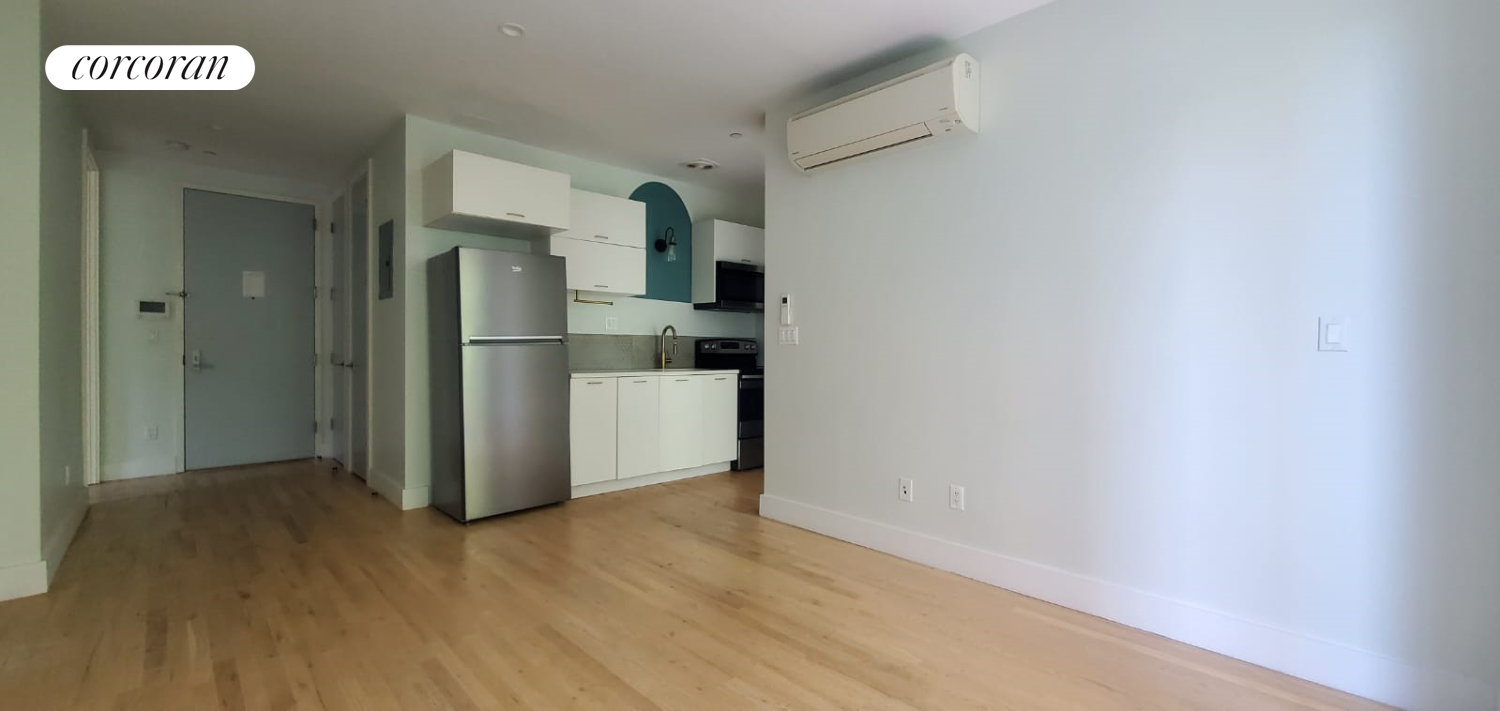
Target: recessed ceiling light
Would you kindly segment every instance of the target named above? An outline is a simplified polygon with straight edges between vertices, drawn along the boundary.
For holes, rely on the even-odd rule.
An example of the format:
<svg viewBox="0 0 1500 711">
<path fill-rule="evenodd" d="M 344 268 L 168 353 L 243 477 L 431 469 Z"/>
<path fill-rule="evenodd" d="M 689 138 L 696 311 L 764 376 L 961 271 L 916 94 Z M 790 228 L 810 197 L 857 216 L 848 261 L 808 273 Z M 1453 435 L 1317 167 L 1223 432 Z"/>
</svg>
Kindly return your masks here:
<svg viewBox="0 0 1500 711">
<path fill-rule="evenodd" d="M 511 38 L 522 38 L 526 33 L 525 27 L 517 23 L 508 22 L 499 26 L 499 31 L 504 35 Z"/>
<path fill-rule="evenodd" d="M 171 139 L 164 142 L 166 146 L 175 150 L 182 151 L 186 151 L 191 148 L 190 144 L 180 140 Z"/>
<path fill-rule="evenodd" d="M 681 163 L 682 166 L 694 171 L 705 172 L 712 170 L 720 166 L 716 162 L 705 159 L 695 159 Z"/>
<path fill-rule="evenodd" d="M 210 156 L 216 156 L 219 154 L 213 150 L 202 150 L 203 154 Z"/>
<path fill-rule="evenodd" d="M 733 132 L 728 135 L 732 139 L 739 139 L 743 138 L 744 134 L 740 132 Z"/>
<path fill-rule="evenodd" d="M 209 124 L 210 129 L 214 131 L 222 131 L 226 128 L 224 125 L 216 123 Z"/>
</svg>

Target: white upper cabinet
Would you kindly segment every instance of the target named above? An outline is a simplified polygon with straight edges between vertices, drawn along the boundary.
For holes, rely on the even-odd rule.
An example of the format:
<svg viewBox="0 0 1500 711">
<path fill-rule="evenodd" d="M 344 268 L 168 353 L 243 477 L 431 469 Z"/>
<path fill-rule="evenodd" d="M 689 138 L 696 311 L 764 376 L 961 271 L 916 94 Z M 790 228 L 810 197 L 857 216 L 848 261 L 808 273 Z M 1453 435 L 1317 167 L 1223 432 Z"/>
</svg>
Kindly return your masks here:
<svg viewBox="0 0 1500 711">
<path fill-rule="evenodd" d="M 765 263 L 764 229 L 718 220 L 704 220 L 694 224 L 693 235 L 695 256 L 702 250 L 711 257 L 711 261 L 726 261 L 763 267 Z"/>
<path fill-rule="evenodd" d="M 703 382 L 702 428 L 703 446 L 703 464 L 709 464 L 732 461 L 738 458 L 738 375 L 718 375 L 700 376 Z"/>
<path fill-rule="evenodd" d="M 574 189 L 571 193 L 571 223 L 568 230 L 559 233 L 555 236 L 644 249 L 646 245 L 646 204 L 638 201 Z"/>
<path fill-rule="evenodd" d="M 696 304 L 708 303 L 717 301 L 717 262 L 728 262 L 763 269 L 765 260 L 764 229 L 718 220 L 703 220 L 693 224 L 692 302 Z"/>
<path fill-rule="evenodd" d="M 601 242 L 572 239 L 554 235 L 548 240 L 549 255 L 565 257 L 567 289 L 574 290 L 630 295 L 646 294 L 646 266 L 645 249 L 619 246 Z"/>
<path fill-rule="evenodd" d="M 426 226 L 459 231 L 514 237 L 543 237 L 570 228 L 571 178 L 566 174 L 461 151 L 451 151 L 427 167 L 423 174 L 423 221 Z"/>
</svg>

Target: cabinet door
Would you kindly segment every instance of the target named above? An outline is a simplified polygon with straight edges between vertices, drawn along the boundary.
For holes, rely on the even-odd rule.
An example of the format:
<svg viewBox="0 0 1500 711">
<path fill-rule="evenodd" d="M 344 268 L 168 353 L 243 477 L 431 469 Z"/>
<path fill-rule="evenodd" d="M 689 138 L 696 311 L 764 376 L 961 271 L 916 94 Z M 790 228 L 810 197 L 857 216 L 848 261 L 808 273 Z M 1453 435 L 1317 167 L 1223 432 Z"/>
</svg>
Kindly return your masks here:
<svg viewBox="0 0 1500 711">
<path fill-rule="evenodd" d="M 721 221 L 715 221 L 714 230 L 715 260 L 764 266 L 764 231 L 759 228 Z"/>
<path fill-rule="evenodd" d="M 636 295 L 645 294 L 645 250 L 559 236 L 552 236 L 549 243 L 549 254 L 566 258 L 566 288 L 584 291 Z"/>
<path fill-rule="evenodd" d="M 702 420 L 703 464 L 729 462 L 737 459 L 738 441 L 738 375 L 710 375 L 703 377 L 703 405 Z"/>
<path fill-rule="evenodd" d="M 570 177 L 565 174 L 461 151 L 453 151 L 452 211 L 464 215 L 567 229 L 570 224 Z"/>
<path fill-rule="evenodd" d="M 659 451 L 661 426 L 660 417 L 660 378 L 655 376 L 619 377 L 618 394 L 618 431 L 617 476 L 621 479 L 661 472 Z"/>
<path fill-rule="evenodd" d="M 569 423 L 570 437 L 571 477 L 574 486 L 616 479 L 617 417 L 617 387 L 615 378 L 597 378 L 589 379 L 575 378 L 571 380 L 570 399 L 571 410 Z"/>
<path fill-rule="evenodd" d="M 672 471 L 700 466 L 703 462 L 703 437 L 702 406 L 703 376 L 684 376 L 667 374 L 660 377 L 660 467 L 662 471 Z"/>
<path fill-rule="evenodd" d="M 569 238 L 644 249 L 646 245 L 645 228 L 645 204 L 637 201 L 574 189 L 572 193 L 572 222 L 569 230 L 557 234 Z"/>
</svg>

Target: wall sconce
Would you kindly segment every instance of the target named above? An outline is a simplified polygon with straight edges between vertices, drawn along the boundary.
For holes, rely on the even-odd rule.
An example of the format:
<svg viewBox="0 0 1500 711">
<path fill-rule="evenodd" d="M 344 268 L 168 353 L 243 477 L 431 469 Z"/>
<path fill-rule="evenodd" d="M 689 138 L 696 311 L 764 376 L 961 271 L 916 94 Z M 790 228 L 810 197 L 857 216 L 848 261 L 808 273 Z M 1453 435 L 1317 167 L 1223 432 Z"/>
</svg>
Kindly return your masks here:
<svg viewBox="0 0 1500 711">
<path fill-rule="evenodd" d="M 675 238 L 675 232 L 674 228 L 669 226 L 665 230 L 663 238 L 656 239 L 654 244 L 655 250 L 659 253 L 665 252 L 667 262 L 676 262 L 676 249 L 677 242 Z"/>
</svg>

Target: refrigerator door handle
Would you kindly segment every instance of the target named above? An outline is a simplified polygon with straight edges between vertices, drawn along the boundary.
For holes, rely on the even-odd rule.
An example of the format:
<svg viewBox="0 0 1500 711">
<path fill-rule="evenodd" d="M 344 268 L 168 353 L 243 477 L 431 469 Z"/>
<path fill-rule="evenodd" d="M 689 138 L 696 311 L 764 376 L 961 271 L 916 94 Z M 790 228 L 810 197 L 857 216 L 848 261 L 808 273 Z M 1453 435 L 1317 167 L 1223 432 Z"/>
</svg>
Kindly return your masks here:
<svg viewBox="0 0 1500 711">
<path fill-rule="evenodd" d="M 470 336 L 463 345 L 495 345 L 518 344 L 543 344 L 562 345 L 566 343 L 565 337 L 561 336 Z"/>
</svg>

